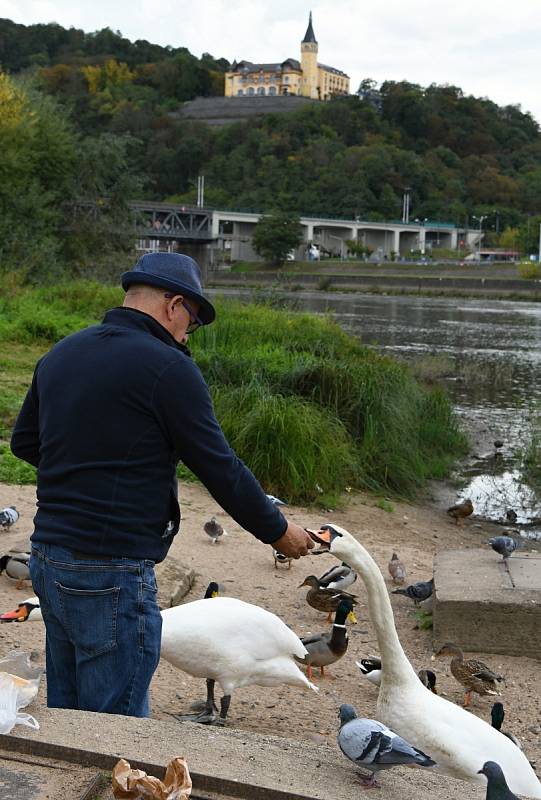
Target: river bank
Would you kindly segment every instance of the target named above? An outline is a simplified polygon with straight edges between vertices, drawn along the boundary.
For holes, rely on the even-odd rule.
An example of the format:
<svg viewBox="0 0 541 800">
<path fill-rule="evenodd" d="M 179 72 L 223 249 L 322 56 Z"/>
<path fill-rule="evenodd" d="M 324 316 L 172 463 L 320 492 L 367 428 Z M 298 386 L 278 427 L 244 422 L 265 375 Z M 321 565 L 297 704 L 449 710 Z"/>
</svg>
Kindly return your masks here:
<svg viewBox="0 0 541 800">
<path fill-rule="evenodd" d="M 256 287 L 273 288 L 294 291 L 311 290 L 384 294 L 409 294 L 425 296 L 486 297 L 541 302 L 541 280 L 520 278 L 515 265 L 483 265 L 462 267 L 455 265 L 422 266 L 418 265 L 395 265 L 341 264 L 327 265 L 323 262 L 304 270 L 302 265 L 295 269 L 288 264 L 282 270 L 252 269 L 244 271 L 217 271 L 209 275 L 207 285 L 214 288 L 227 287 Z"/>
</svg>

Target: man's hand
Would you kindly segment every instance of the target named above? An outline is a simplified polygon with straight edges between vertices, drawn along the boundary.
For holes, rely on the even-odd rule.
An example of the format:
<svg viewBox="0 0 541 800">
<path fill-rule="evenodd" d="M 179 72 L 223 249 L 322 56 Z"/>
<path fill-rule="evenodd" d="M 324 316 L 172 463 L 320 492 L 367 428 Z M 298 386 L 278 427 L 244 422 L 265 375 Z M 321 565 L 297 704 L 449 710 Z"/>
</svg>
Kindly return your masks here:
<svg viewBox="0 0 541 800">
<path fill-rule="evenodd" d="M 314 542 L 301 526 L 288 521 L 288 526 L 284 534 L 277 540 L 272 545 L 276 550 L 286 556 L 297 559 L 308 554 L 308 551 L 314 547 Z"/>
</svg>

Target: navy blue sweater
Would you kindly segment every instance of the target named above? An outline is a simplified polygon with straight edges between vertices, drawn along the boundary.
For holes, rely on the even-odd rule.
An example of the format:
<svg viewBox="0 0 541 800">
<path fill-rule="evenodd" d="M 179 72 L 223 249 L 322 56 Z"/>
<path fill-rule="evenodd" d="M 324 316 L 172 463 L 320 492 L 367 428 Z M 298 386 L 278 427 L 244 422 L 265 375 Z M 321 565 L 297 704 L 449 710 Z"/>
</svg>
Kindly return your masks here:
<svg viewBox="0 0 541 800">
<path fill-rule="evenodd" d="M 214 415 L 211 398 L 199 369 L 163 326 L 147 314 L 132 309 L 116 308 L 107 313 L 102 324 L 82 330 L 60 341 L 38 363 L 30 387 L 15 426 L 11 442 L 12 453 L 38 467 L 38 507 L 32 541 L 52 543 L 90 554 L 163 560 L 180 525 L 180 511 L 177 499 L 176 465 L 181 459 L 199 478 L 215 499 L 239 524 L 265 543 L 272 543 L 284 533 L 288 524 L 282 514 L 266 497 L 257 480 L 229 446 Z"/>
</svg>

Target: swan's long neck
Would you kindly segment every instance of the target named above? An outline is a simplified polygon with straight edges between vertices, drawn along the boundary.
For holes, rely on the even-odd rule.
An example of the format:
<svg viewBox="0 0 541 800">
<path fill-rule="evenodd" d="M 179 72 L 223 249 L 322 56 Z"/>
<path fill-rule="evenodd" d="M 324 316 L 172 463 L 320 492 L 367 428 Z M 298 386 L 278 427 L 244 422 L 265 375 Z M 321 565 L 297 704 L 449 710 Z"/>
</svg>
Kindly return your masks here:
<svg viewBox="0 0 541 800">
<path fill-rule="evenodd" d="M 355 541 L 348 548 L 347 564 L 359 572 L 367 590 L 369 613 L 376 632 L 382 664 L 382 681 L 389 679 L 396 683 L 413 680 L 418 684 L 418 677 L 404 652 L 395 628 L 393 611 L 383 577 L 379 568 L 370 555 L 360 543 Z"/>
</svg>

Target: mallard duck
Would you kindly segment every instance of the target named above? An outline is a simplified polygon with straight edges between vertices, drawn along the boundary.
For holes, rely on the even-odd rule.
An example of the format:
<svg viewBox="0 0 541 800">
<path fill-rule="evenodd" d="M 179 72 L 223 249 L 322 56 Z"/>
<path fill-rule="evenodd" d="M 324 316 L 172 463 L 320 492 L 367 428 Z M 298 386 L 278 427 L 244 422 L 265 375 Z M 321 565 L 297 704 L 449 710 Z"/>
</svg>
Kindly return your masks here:
<svg viewBox="0 0 541 800">
<path fill-rule="evenodd" d="M 377 565 L 363 546 L 346 530 L 335 524 L 325 524 L 320 531 L 310 531 L 311 538 L 320 545 L 319 552 L 330 552 L 340 561 L 344 560 L 356 570 L 366 586 L 369 611 L 376 633 L 382 661 L 382 679 L 377 701 L 377 719 L 423 752 L 428 753 L 437 765 L 433 770 L 453 777 L 484 784 L 484 779 L 477 770 L 488 760 L 494 759 L 501 765 L 511 790 L 521 795 L 541 800 L 541 785 L 524 754 L 510 741 L 483 720 L 442 697 L 427 691 L 420 681 L 403 650 L 395 628 L 392 607 L 383 577 Z"/>
<path fill-rule="evenodd" d="M 287 556 L 281 553 L 273 547 L 272 549 L 274 560 L 275 569 L 277 569 L 279 564 L 283 564 L 283 565 L 287 564 L 289 570 L 291 567 L 292 557 Z"/>
<path fill-rule="evenodd" d="M 210 537 L 212 545 L 219 542 L 220 538 L 227 534 L 220 523 L 215 519 L 217 518 L 213 517 L 203 525 L 205 533 Z"/>
<path fill-rule="evenodd" d="M 302 584 L 298 588 L 305 586 L 310 586 L 306 596 L 306 600 L 308 604 L 318 611 L 327 612 L 328 616 L 327 621 L 332 622 L 332 613 L 336 611 L 341 601 L 346 599 L 351 601 L 354 606 L 357 602 L 355 596 L 343 592 L 339 592 L 325 587 L 321 587 L 316 576 L 312 575 L 306 577 Z"/>
<path fill-rule="evenodd" d="M 510 732 L 501 730 L 501 729 L 505 716 L 504 706 L 500 701 L 493 704 L 491 711 L 491 723 L 494 728 L 499 731 L 508 738 L 518 747 L 522 750 L 522 746 L 519 740 Z"/>
<path fill-rule="evenodd" d="M 404 583 L 406 576 L 406 569 L 404 565 L 400 560 L 394 551 L 388 565 L 388 569 L 390 574 L 392 578 L 393 583 L 400 585 Z"/>
<path fill-rule="evenodd" d="M 341 591 L 354 583 L 357 579 L 357 574 L 347 564 L 343 563 L 342 565 L 333 567 L 325 572 L 318 580 L 319 584 L 322 588 L 326 588 Z"/>
<path fill-rule="evenodd" d="M 14 622 L 43 621 L 39 599 L 36 597 L 31 597 L 19 604 L 16 609 L 4 613 L 0 615 L 0 623 Z"/>
<path fill-rule="evenodd" d="M 17 580 L 16 589 L 22 589 L 24 582 L 31 580 L 29 569 L 30 552 L 21 552 L 14 550 L 10 550 L 9 553 L 0 558 L 0 575 L 5 571 L 6 575 L 12 579 Z"/>
<path fill-rule="evenodd" d="M 336 662 L 345 655 L 348 647 L 348 636 L 345 623 L 347 619 L 355 625 L 356 618 L 353 612 L 353 606 L 350 600 L 342 600 L 337 608 L 333 625 L 331 632 L 319 634 L 301 639 L 301 641 L 309 653 L 302 659 L 295 659 L 307 667 L 307 676 L 312 681 L 312 667 L 316 666 L 320 668 L 321 677 L 325 677 L 324 668 Z"/>
<path fill-rule="evenodd" d="M 470 704 L 473 692 L 483 695 L 492 695 L 499 694 L 496 690 L 496 682 L 502 681 L 503 677 L 493 672 L 486 664 L 476 659 L 464 660 L 464 655 L 459 647 L 450 643 L 446 643 L 434 654 L 433 659 L 448 656 L 452 656 L 450 668 L 452 674 L 458 682 L 462 684 L 466 689 L 464 700 L 464 708 Z"/>
<path fill-rule="evenodd" d="M 381 658 L 374 656 L 370 656 L 355 662 L 364 677 L 376 686 L 380 687 L 382 674 L 381 663 Z M 422 684 L 435 694 L 438 694 L 436 687 L 436 676 L 434 672 L 430 670 L 423 669 L 418 672 L 418 676 Z"/>
<path fill-rule="evenodd" d="M 435 767 L 435 762 L 384 725 L 376 720 L 358 717 L 353 706 L 343 703 L 339 708 L 340 728 L 337 738 L 339 748 L 346 757 L 358 766 L 366 768 L 369 772 L 369 777 L 362 782 L 366 788 L 373 788 L 378 786 L 375 776 L 376 772 L 396 766 L 402 765 L 416 765 L 424 767 Z"/>
<path fill-rule="evenodd" d="M 162 621 L 161 657 L 192 676 L 207 679 L 207 698 L 204 712 L 197 715 L 186 715 L 177 717 L 210 724 L 225 724 L 233 690 L 246 685 L 275 686 L 284 684 L 309 688 L 318 691 L 298 667 L 294 657 L 303 658 L 309 653 L 298 637 L 275 615 L 257 606 L 229 597 L 217 597 L 211 600 L 203 599 L 162 610 Z M 215 717 L 214 685 L 217 680 L 224 693 L 221 699 L 219 719 Z"/>
<path fill-rule="evenodd" d="M 459 524 L 465 518 L 473 514 L 474 508 L 471 499 L 467 498 L 466 500 L 460 503 L 454 505 L 447 509 L 446 513 L 455 519 L 456 524 Z"/>
<path fill-rule="evenodd" d="M 491 761 L 486 761 L 478 773 L 484 775 L 487 779 L 487 785 L 486 800 L 520 800 L 509 788 L 503 771 L 498 763 Z"/>
<path fill-rule="evenodd" d="M 434 580 L 433 578 L 428 581 L 420 581 L 410 585 L 404 589 L 396 589 L 391 593 L 407 596 L 408 598 L 413 599 L 416 605 L 428 599 L 432 595 L 434 587 Z"/>
</svg>

